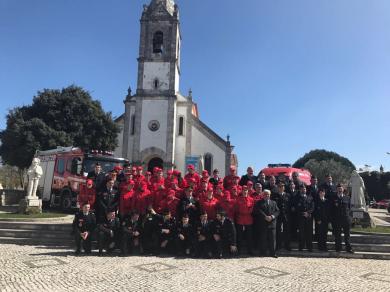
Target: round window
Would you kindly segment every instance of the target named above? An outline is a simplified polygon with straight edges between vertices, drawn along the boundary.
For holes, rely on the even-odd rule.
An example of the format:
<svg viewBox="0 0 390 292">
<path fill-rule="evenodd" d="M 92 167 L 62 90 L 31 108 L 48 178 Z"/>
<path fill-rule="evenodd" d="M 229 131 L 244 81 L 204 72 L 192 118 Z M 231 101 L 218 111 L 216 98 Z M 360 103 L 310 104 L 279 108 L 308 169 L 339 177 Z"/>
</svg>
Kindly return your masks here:
<svg viewBox="0 0 390 292">
<path fill-rule="evenodd" d="M 148 127 L 150 130 L 154 132 L 158 130 L 160 126 L 159 122 L 157 120 L 153 120 L 149 122 Z"/>
</svg>

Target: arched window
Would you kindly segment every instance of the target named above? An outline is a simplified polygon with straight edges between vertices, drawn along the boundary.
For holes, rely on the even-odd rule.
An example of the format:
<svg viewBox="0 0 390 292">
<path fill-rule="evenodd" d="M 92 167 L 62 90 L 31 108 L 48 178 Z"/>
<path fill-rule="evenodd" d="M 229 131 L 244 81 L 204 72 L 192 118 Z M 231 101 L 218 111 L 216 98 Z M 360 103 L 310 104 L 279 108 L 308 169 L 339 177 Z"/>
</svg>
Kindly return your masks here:
<svg viewBox="0 0 390 292">
<path fill-rule="evenodd" d="M 153 53 L 163 53 L 163 33 L 161 31 L 157 31 L 154 35 L 153 40 Z"/>
<path fill-rule="evenodd" d="M 183 136 L 184 134 L 184 117 L 180 116 L 182 117 L 179 117 L 178 133 L 179 136 Z"/>
<path fill-rule="evenodd" d="M 204 160 L 204 169 L 208 171 L 209 173 L 210 174 L 211 174 L 213 167 L 213 158 L 212 154 L 208 153 L 206 155 L 205 153 Z"/>
</svg>

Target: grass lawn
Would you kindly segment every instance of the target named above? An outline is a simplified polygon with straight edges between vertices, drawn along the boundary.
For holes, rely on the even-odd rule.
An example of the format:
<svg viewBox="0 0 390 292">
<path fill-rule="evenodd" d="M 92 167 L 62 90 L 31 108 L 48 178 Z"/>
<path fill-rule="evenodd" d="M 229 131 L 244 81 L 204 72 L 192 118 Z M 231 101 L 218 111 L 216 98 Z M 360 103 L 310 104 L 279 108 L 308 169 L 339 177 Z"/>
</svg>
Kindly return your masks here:
<svg viewBox="0 0 390 292">
<path fill-rule="evenodd" d="M 390 227 L 380 227 L 370 228 L 372 227 L 366 228 L 359 227 L 355 227 L 350 230 L 353 232 L 357 232 L 374 233 L 386 233 L 390 235 Z"/>
<path fill-rule="evenodd" d="M 45 212 L 41 214 L 34 214 L 28 215 L 24 214 L 12 213 L 0 213 L 0 219 L 20 219 L 39 218 L 58 218 L 67 216 L 69 214 L 57 213 L 49 212 Z"/>
</svg>

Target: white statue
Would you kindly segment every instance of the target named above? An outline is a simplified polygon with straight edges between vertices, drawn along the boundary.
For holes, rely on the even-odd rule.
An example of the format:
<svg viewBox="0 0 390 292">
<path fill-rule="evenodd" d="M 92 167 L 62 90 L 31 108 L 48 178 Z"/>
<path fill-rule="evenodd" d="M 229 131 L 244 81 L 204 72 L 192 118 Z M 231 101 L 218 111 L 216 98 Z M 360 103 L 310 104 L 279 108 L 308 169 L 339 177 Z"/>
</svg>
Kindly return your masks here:
<svg viewBox="0 0 390 292">
<path fill-rule="evenodd" d="M 29 180 L 27 191 L 27 197 L 30 198 L 36 198 L 36 194 L 40 177 L 43 175 L 43 171 L 41 166 L 40 165 L 40 159 L 38 158 L 34 158 L 32 162 L 32 164 L 28 170 L 27 173 Z"/>
<path fill-rule="evenodd" d="M 357 172 L 358 171 L 354 170 L 351 175 L 350 184 L 352 189 L 351 204 L 351 209 L 363 209 L 363 211 L 366 207 L 366 203 L 364 194 L 365 188 L 364 182 L 363 180 Z"/>
</svg>

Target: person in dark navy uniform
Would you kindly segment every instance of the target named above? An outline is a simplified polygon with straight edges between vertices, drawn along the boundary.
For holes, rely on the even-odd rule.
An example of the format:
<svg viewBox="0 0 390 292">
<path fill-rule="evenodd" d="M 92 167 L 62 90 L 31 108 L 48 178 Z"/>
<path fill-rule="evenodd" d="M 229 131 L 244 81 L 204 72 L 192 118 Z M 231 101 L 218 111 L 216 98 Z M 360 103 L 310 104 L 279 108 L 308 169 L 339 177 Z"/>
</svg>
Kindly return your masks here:
<svg viewBox="0 0 390 292">
<path fill-rule="evenodd" d="M 182 255 L 189 256 L 193 253 L 194 249 L 194 237 L 195 237 L 193 224 L 189 223 L 189 216 L 186 212 L 182 217 L 181 221 L 177 223 L 176 228 L 176 249 L 177 255 L 182 256 Z"/>
<path fill-rule="evenodd" d="M 102 168 L 99 162 L 97 162 L 93 171 L 88 172 L 87 179 L 92 179 L 94 183 L 96 190 L 96 191 L 98 194 L 105 185 L 106 175 L 102 170 Z"/>
<path fill-rule="evenodd" d="M 306 247 L 310 253 L 312 250 L 313 225 L 313 219 L 312 215 L 314 211 L 314 203 L 313 198 L 306 193 L 306 186 L 303 184 L 301 184 L 299 194 L 296 199 L 294 206 L 298 217 L 298 223 L 299 245 L 299 250 L 303 250 L 303 248 Z"/>
<path fill-rule="evenodd" d="M 346 252 L 353 253 L 352 247 L 350 241 L 350 227 L 351 223 L 350 210 L 350 197 L 344 194 L 344 189 L 342 185 L 338 183 L 337 188 L 337 192 L 335 196 L 331 200 L 331 215 L 332 225 L 334 229 L 335 241 L 335 248 L 337 252 L 341 251 L 342 244 L 341 239 L 341 234 L 344 233 L 344 237 Z"/>
<path fill-rule="evenodd" d="M 230 219 L 226 217 L 226 212 L 223 210 L 218 210 L 216 214 L 216 219 L 213 223 L 212 227 L 212 231 L 214 243 L 214 248 L 217 258 L 228 257 L 235 255 L 237 252 L 236 235 L 236 231 L 234 223 Z"/>
<path fill-rule="evenodd" d="M 314 218 L 318 231 L 318 249 L 321 251 L 327 251 L 327 240 L 328 226 L 330 215 L 330 204 L 329 200 L 325 198 L 325 193 L 326 193 L 324 188 L 320 188 L 318 194 L 318 198 L 315 202 Z"/>
<path fill-rule="evenodd" d="M 259 229 L 258 231 L 260 235 L 259 246 L 260 256 L 265 256 L 268 249 L 269 256 L 273 257 L 277 257 L 275 250 L 276 236 L 276 220 L 279 214 L 279 209 L 276 202 L 271 199 L 271 191 L 267 189 L 264 192 L 264 199 L 259 201 L 255 204 L 253 212 L 254 216 L 258 222 L 256 225 Z"/>
<path fill-rule="evenodd" d="M 172 253 L 175 246 L 176 232 L 176 224 L 174 218 L 172 218 L 171 214 L 168 208 L 164 210 L 162 216 L 160 215 L 156 215 L 158 216 L 158 220 L 157 227 L 158 225 L 159 243 L 159 253 Z"/>
<path fill-rule="evenodd" d="M 272 196 L 271 193 L 271 199 L 275 200 L 279 209 L 279 215 L 276 221 L 276 250 L 277 250 L 283 247 L 287 250 L 291 250 L 290 245 L 290 236 L 291 228 L 290 224 L 291 218 L 291 206 L 292 202 L 289 194 L 285 192 L 285 185 L 283 182 L 279 182 L 278 187 L 278 192 Z"/>
<path fill-rule="evenodd" d="M 208 220 L 208 217 L 207 212 L 203 211 L 200 216 L 200 221 L 197 222 L 195 226 L 195 256 L 198 257 L 207 258 L 211 258 L 212 254 L 212 248 L 211 244 L 212 236 L 212 222 Z"/>
<path fill-rule="evenodd" d="M 120 229 L 120 220 L 116 215 L 114 210 L 108 210 L 105 221 L 98 225 L 98 237 L 99 255 L 102 255 L 104 248 L 109 254 L 117 247 L 119 247 Z"/>
<path fill-rule="evenodd" d="M 119 194 L 118 190 L 114 187 L 115 181 L 112 179 L 108 179 L 105 186 L 99 194 L 98 192 L 97 199 L 97 209 L 96 207 L 97 215 L 97 222 L 100 223 L 104 222 L 105 218 L 105 214 L 110 210 L 116 212 L 119 206 Z"/>
<path fill-rule="evenodd" d="M 75 253 L 80 255 L 81 249 L 82 245 L 84 250 L 87 254 L 91 253 L 91 247 L 92 235 L 96 227 L 96 219 L 94 214 L 90 210 L 90 203 L 85 203 L 82 207 L 82 211 L 81 211 L 75 215 L 72 226 L 75 237 L 76 249 Z"/>
<path fill-rule="evenodd" d="M 133 252 L 137 247 L 140 250 L 142 231 L 142 223 L 140 219 L 140 215 L 138 211 L 132 211 L 129 215 L 125 216 L 121 224 L 122 233 L 121 244 L 121 254 L 125 256 L 126 255 Z"/>
</svg>

